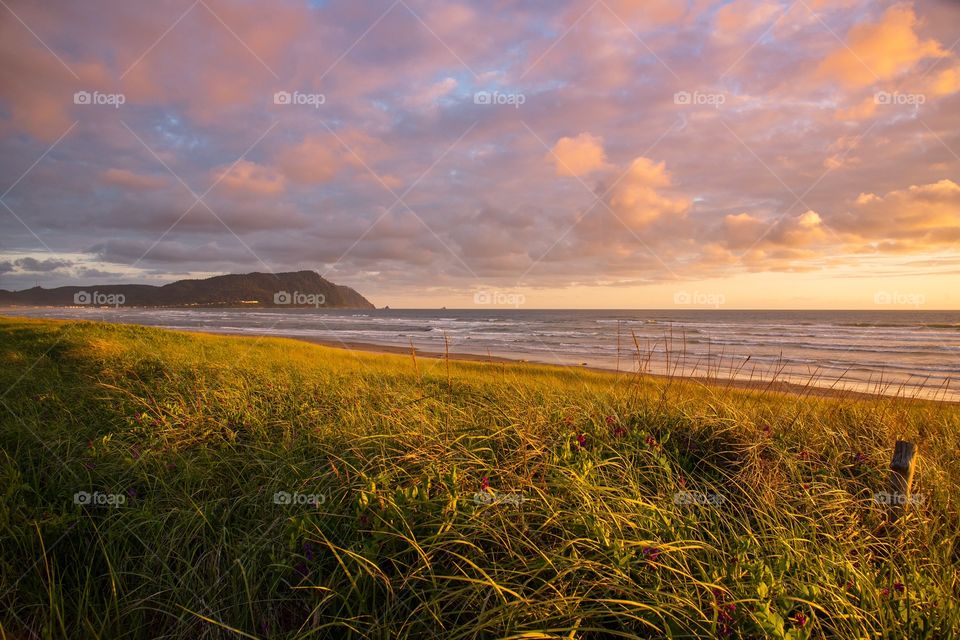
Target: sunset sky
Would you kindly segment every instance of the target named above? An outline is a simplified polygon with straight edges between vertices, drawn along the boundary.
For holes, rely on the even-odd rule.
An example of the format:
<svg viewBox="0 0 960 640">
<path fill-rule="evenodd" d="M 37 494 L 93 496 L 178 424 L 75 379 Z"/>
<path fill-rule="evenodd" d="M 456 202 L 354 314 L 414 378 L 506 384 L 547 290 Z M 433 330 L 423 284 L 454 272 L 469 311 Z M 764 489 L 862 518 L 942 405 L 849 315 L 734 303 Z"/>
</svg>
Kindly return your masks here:
<svg viewBox="0 0 960 640">
<path fill-rule="evenodd" d="M 473 307 L 477 292 L 521 295 L 526 307 L 930 308 L 960 308 L 960 2 L 628 0 L 327 1 L 129 0 L 1 0 L 0 10 L 0 289 L 119 282 L 159 283 L 230 272 L 315 270 L 337 283 L 352 285 L 379 306 Z"/>
</svg>

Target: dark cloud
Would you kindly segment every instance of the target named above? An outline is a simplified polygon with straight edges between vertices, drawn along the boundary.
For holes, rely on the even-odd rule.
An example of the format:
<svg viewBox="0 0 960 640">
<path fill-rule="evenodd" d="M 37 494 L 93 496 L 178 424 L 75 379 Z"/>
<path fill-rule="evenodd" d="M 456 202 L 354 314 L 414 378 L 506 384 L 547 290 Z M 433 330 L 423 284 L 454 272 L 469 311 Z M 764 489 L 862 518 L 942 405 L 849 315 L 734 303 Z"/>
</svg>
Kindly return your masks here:
<svg viewBox="0 0 960 640">
<path fill-rule="evenodd" d="M 46 259 L 38 260 L 31 257 L 18 259 L 14 261 L 14 265 L 22 271 L 42 273 L 63 269 L 70 267 L 73 263 L 69 261 L 60 259 Z"/>
</svg>

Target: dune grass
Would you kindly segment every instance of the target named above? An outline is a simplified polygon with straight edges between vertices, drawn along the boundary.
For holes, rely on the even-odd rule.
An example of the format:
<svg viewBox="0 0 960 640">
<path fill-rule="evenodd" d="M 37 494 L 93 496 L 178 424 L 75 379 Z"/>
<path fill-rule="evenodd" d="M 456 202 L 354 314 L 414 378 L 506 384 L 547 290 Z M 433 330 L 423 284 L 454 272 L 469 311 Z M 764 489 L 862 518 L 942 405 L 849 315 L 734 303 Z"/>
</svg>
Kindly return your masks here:
<svg viewBox="0 0 960 640">
<path fill-rule="evenodd" d="M 0 638 L 818 638 L 945 638 L 960 635 L 960 409 L 957 405 L 890 399 L 811 398 L 731 389 L 690 382 L 520 364 L 456 362 L 351 352 L 286 340 L 218 337 L 97 323 L 2 319 L 0 331 Z M 892 445 L 898 436 L 918 443 L 921 455 L 914 486 L 919 503 L 895 523 L 873 496 L 884 489 Z"/>
</svg>

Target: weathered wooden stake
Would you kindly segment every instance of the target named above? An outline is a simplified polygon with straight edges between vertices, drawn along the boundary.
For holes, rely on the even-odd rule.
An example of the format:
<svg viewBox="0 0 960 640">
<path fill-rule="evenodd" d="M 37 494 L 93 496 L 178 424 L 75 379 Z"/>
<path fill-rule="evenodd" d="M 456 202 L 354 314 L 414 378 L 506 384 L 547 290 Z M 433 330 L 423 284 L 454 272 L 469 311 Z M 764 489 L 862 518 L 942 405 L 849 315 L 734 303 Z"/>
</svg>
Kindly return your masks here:
<svg viewBox="0 0 960 640">
<path fill-rule="evenodd" d="M 917 446 L 912 442 L 897 440 L 890 467 L 889 482 L 889 499 L 892 517 L 895 520 L 906 512 L 910 506 L 911 496 L 911 487 L 915 470 Z"/>
</svg>

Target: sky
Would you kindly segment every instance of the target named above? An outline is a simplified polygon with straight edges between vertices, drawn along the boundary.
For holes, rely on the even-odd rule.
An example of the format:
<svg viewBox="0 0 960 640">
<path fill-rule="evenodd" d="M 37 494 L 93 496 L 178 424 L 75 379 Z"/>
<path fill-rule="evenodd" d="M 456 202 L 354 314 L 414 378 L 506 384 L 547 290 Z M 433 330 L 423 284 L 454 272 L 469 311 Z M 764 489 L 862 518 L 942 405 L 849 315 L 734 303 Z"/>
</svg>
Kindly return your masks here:
<svg viewBox="0 0 960 640">
<path fill-rule="evenodd" d="M 125 282 L 155 283 L 220 274 L 310 269 L 391 307 L 664 308 L 751 308 L 960 309 L 960 3 L 838 0 L 571 0 L 381 1 L 109 0 L 1 0 L 0 16 L 0 289 Z"/>
</svg>

